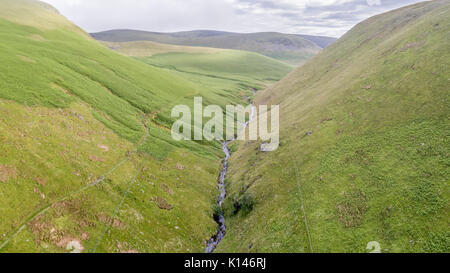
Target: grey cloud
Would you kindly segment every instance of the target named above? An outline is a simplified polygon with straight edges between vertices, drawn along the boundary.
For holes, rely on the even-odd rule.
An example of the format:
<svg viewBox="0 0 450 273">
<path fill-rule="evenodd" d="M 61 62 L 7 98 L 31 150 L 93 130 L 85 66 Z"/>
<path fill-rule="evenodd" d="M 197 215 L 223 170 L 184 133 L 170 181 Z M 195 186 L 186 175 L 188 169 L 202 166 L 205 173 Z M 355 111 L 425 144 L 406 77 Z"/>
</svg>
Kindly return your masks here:
<svg viewBox="0 0 450 273">
<path fill-rule="evenodd" d="M 285 29 L 290 29 L 291 32 L 299 32 L 305 29 L 309 29 L 309 31 L 315 31 L 315 34 L 324 34 L 337 37 L 341 35 L 346 31 L 359 22 L 376 14 L 380 13 L 409 4 L 420 1 L 406 0 L 397 1 L 391 0 L 382 0 L 377 3 L 374 3 L 378 1 L 357 0 L 342 2 L 335 1 L 335 4 L 325 5 L 315 2 L 307 4 L 302 8 L 299 8 L 293 4 L 288 4 L 273 0 L 266 0 L 262 1 L 252 0 L 241 0 L 238 2 L 249 4 L 250 7 L 256 7 L 260 9 L 266 9 L 275 22 L 277 18 L 284 21 Z M 252 14 L 251 8 L 246 9 L 247 14 Z"/>
<path fill-rule="evenodd" d="M 238 32 L 258 32 L 271 31 L 317 35 L 325 35 L 339 37 L 360 21 L 376 14 L 409 4 L 420 2 L 420 0 L 381 0 L 379 5 L 369 5 L 368 0 L 334 1 L 335 4 L 323 5 L 324 1 L 315 0 L 175 0 L 43 0 L 52 4 L 71 20 L 90 32 L 119 28 L 126 28 L 165 32 L 170 31 L 180 31 L 198 29 L 211 29 Z M 325 1 L 329 3 L 333 1 Z"/>
</svg>

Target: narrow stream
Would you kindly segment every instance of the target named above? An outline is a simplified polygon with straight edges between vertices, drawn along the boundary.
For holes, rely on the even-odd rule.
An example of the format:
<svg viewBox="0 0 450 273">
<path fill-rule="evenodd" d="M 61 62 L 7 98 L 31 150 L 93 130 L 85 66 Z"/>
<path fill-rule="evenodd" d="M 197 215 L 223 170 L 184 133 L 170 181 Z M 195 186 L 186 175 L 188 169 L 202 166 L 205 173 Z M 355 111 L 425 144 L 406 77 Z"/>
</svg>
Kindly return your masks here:
<svg viewBox="0 0 450 273">
<path fill-rule="evenodd" d="M 220 173 L 218 188 L 220 195 L 219 195 L 217 203 L 220 208 L 222 208 L 222 205 L 227 195 L 225 181 L 226 175 L 228 171 L 228 161 L 230 157 L 231 153 L 228 146 L 234 140 L 222 142 L 222 147 L 225 154 L 225 157 L 223 161 L 223 165 L 222 169 Z M 207 246 L 205 252 L 208 253 L 213 253 L 214 251 L 226 235 L 226 231 L 225 218 L 223 214 L 219 214 L 214 220 L 219 224 L 219 228 L 216 234 L 207 242 Z M 253 105 L 252 108 L 249 121 L 244 124 L 242 130 L 246 130 L 245 129 L 254 118 L 255 112 L 255 108 Z"/>
<path fill-rule="evenodd" d="M 220 194 L 217 203 L 221 208 L 224 200 L 225 200 L 226 194 L 225 180 L 228 169 L 228 161 L 230 157 L 230 151 L 228 147 L 231 141 L 227 141 L 222 143 L 223 150 L 226 156 L 223 161 L 223 165 L 222 169 L 220 173 L 218 189 Z M 226 231 L 225 218 L 221 213 L 215 221 L 219 224 L 219 228 L 215 236 L 214 236 L 207 242 L 206 253 L 213 253 L 217 246 L 222 241 L 225 236 Z"/>
</svg>

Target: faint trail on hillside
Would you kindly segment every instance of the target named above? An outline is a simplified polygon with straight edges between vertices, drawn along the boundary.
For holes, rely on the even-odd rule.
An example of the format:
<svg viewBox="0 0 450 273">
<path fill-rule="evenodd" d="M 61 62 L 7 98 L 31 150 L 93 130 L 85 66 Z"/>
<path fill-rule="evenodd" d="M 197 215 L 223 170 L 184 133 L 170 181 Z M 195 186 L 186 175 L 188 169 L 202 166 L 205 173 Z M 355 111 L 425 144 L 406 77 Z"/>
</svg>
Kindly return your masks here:
<svg viewBox="0 0 450 273">
<path fill-rule="evenodd" d="M 132 179 L 119 204 L 114 211 L 114 213 L 112 219 L 113 219 L 116 218 L 122 206 L 132 187 L 137 180 L 138 177 L 140 173 L 144 170 L 144 166 L 142 164 L 138 169 L 138 170 L 134 178 Z M 107 224 L 101 236 L 95 245 L 91 252 L 91 253 L 95 253 L 96 250 L 102 241 L 104 237 L 110 228 L 112 224 L 112 220 L 109 224 Z M 139 146 L 143 144 L 147 141 L 150 134 L 150 131 L 147 123 L 144 123 L 144 125 L 147 130 L 144 140 L 137 146 Z"/>
<path fill-rule="evenodd" d="M 131 181 L 119 204 L 114 211 L 114 213 L 109 224 L 106 226 L 101 236 L 95 245 L 91 253 L 95 253 L 95 252 L 99 245 L 102 241 L 104 237 L 110 228 L 114 219 L 116 218 L 123 204 L 131 189 L 131 188 L 137 180 L 137 178 L 142 171 L 143 169 L 143 167 L 141 167 L 139 171 L 136 174 L 136 175 Z"/>
<path fill-rule="evenodd" d="M 303 215 L 306 230 L 309 244 L 310 250 L 312 253 L 314 252 L 312 244 L 312 241 L 310 233 L 308 221 L 307 216 L 304 205 L 302 190 L 301 185 L 298 168 L 297 161 L 292 151 L 292 149 L 290 141 L 288 139 L 289 150 L 294 166 L 295 170 L 297 185 L 301 208 Z"/>
<path fill-rule="evenodd" d="M 148 127 L 147 123 L 143 122 L 143 124 L 146 129 L 146 133 L 141 139 L 138 143 L 136 149 L 129 155 L 128 155 L 101 176 L 101 178 L 94 182 L 68 194 L 59 199 L 55 200 L 39 210 L 34 213 L 25 220 L 18 228 L 14 230 L 13 234 L 4 242 L 0 246 L 0 251 L 24 229 L 26 225 L 37 217 L 43 214 L 47 211 L 54 205 L 58 203 L 66 200 L 73 196 L 78 194 L 103 182 L 106 178 L 108 176 L 116 170 L 126 162 L 129 161 L 132 156 L 138 152 L 139 146 L 145 143 L 150 135 L 150 131 Z"/>
</svg>

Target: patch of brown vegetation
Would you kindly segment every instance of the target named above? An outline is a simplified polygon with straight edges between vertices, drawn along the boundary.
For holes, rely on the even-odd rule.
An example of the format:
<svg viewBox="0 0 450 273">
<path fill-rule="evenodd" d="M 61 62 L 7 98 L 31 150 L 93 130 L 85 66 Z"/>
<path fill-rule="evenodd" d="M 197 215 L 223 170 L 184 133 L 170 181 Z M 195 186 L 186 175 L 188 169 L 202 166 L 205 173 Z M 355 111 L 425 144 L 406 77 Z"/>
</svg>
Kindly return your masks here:
<svg viewBox="0 0 450 273">
<path fill-rule="evenodd" d="M 169 204 L 164 198 L 160 197 L 156 197 L 155 199 L 154 197 L 154 202 L 156 202 L 157 206 L 161 209 L 167 210 L 171 210 L 173 209 L 173 205 Z"/>
<path fill-rule="evenodd" d="M 93 161 L 94 162 L 105 162 L 106 160 L 104 158 L 98 157 L 94 155 L 89 155 L 89 160 Z"/>
<path fill-rule="evenodd" d="M 86 232 L 82 233 L 82 237 L 81 235 L 82 240 L 89 240 L 90 239 L 90 235 L 87 233 Z"/>
<path fill-rule="evenodd" d="M 40 245 L 43 243 L 50 243 L 56 246 L 72 252 L 82 252 L 84 248 L 80 242 L 90 239 L 90 235 L 84 230 L 89 227 L 95 227 L 95 223 L 89 221 L 89 216 L 87 210 L 83 207 L 84 201 L 75 199 L 56 203 L 52 207 L 52 212 L 55 214 L 50 217 L 45 217 L 43 214 L 38 216 L 27 224 L 30 230 L 34 235 L 36 244 Z M 75 230 L 71 230 L 59 229 L 54 226 L 52 219 L 63 217 L 63 216 L 70 215 L 71 220 L 75 223 Z M 35 188 L 36 193 L 40 191 Z"/>
<path fill-rule="evenodd" d="M 17 179 L 18 175 L 18 172 L 16 168 L 12 166 L 0 164 L 0 182 L 6 183 L 9 179 L 14 178 L 12 179 Z"/>
<path fill-rule="evenodd" d="M 365 194 L 365 193 L 360 190 L 355 189 L 348 193 L 344 193 L 344 200 L 337 205 L 337 211 L 340 221 L 348 228 L 360 226 L 363 220 L 364 216 L 368 209 L 368 199 Z"/>
<path fill-rule="evenodd" d="M 326 121 L 331 121 L 334 119 L 332 118 L 327 118 L 319 120 L 319 123 L 322 123 Z"/>
<path fill-rule="evenodd" d="M 401 50 L 402 52 L 406 51 L 411 48 L 418 46 L 421 43 L 417 42 L 410 42 L 412 43 L 407 43 Z"/>
<path fill-rule="evenodd" d="M 118 242 L 117 245 L 118 248 L 120 253 L 131 253 L 136 254 L 140 252 L 134 249 L 130 249 L 130 248 L 129 244 L 125 242 L 126 243 Z"/>
<path fill-rule="evenodd" d="M 132 254 L 138 254 L 139 252 L 139 251 L 132 249 L 131 250 L 123 251 L 121 251 L 121 253 Z"/>
<path fill-rule="evenodd" d="M 45 186 L 47 182 L 47 179 L 36 176 L 37 177 L 34 177 L 33 181 L 37 183 L 38 185 Z"/>
<path fill-rule="evenodd" d="M 122 229 L 125 227 L 125 224 L 118 219 L 116 218 L 114 219 L 113 219 L 112 223 L 112 227 Z"/>
<path fill-rule="evenodd" d="M 97 214 L 97 219 L 101 222 L 108 225 L 112 222 L 112 218 L 104 213 L 103 212 L 99 214 Z"/>
<path fill-rule="evenodd" d="M 109 147 L 105 145 L 101 144 L 98 144 L 98 148 L 99 148 L 105 151 L 106 152 L 108 152 L 109 151 Z"/>
<path fill-rule="evenodd" d="M 70 242 L 78 242 L 80 247 L 81 245 L 80 240 L 76 239 L 75 236 L 72 236 L 66 232 L 55 228 L 48 222 L 44 220 L 42 215 L 37 217 L 27 225 L 35 236 L 36 245 L 42 242 L 46 242 L 51 243 L 61 248 L 66 249 Z"/>
<path fill-rule="evenodd" d="M 50 224 L 44 221 L 42 215 L 38 216 L 27 224 L 33 234 L 35 235 L 36 241 L 38 243 L 41 241 L 52 241 L 52 239 L 55 239 L 60 240 L 60 237 L 64 234 L 51 227 Z"/>
<path fill-rule="evenodd" d="M 97 218 L 98 220 L 106 225 L 111 225 L 112 227 L 121 229 L 125 228 L 125 223 L 116 218 L 113 218 L 106 214 L 102 212 L 103 213 L 97 214 Z"/>
<path fill-rule="evenodd" d="M 174 192 L 171 188 L 164 184 L 160 184 L 160 187 L 166 192 L 172 195 L 174 195 Z"/>
<path fill-rule="evenodd" d="M 83 121 L 85 121 L 85 120 L 84 116 L 74 111 L 72 111 L 72 114 L 79 119 Z"/>
<path fill-rule="evenodd" d="M 81 234 L 83 228 L 88 227 L 95 227 L 95 223 L 90 221 L 89 213 L 85 206 L 84 201 L 79 199 L 71 199 L 73 200 L 68 200 L 56 203 L 52 207 L 57 218 L 67 215 L 71 215 L 74 219 L 77 224 L 78 232 L 79 230 Z"/>
<path fill-rule="evenodd" d="M 42 199 L 46 199 L 44 198 L 46 197 L 44 193 L 41 192 L 38 188 L 34 188 L 34 192 L 40 195 Z"/>
</svg>

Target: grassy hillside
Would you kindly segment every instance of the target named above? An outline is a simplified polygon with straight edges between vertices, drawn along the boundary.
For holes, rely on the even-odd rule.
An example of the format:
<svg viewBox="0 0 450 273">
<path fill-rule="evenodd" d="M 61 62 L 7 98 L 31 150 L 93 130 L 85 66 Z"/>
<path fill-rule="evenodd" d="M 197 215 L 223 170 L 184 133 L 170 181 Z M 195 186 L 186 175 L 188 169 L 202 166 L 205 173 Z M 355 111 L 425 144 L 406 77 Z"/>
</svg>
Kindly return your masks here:
<svg viewBox="0 0 450 273">
<path fill-rule="evenodd" d="M 253 93 L 246 87 L 232 89 L 218 88 L 212 89 L 188 79 L 180 73 L 158 68 L 119 54 L 101 45 L 46 4 L 31 0 L 0 0 L 0 117 L 0 148 L 3 152 L 0 161 L 0 252 L 65 252 L 81 249 L 85 252 L 179 252 L 204 251 L 204 241 L 214 234 L 217 226 L 212 217 L 213 204 L 217 194 L 216 187 L 222 153 L 219 144 L 195 142 L 174 142 L 170 135 L 170 109 L 177 104 L 192 104 L 193 96 L 202 95 L 206 103 L 245 103 Z"/>
<path fill-rule="evenodd" d="M 40 1 L 20 0 L 2 0 L 2 9 L 0 9 L 0 17 L 15 23 L 40 28 L 40 29 L 51 30 L 61 29 L 73 31 L 83 35 L 88 35 L 76 25 L 59 15 L 59 12 L 52 6 L 46 3 Z M 40 12 L 34 12 L 38 10 Z"/>
<path fill-rule="evenodd" d="M 225 51 L 225 49 L 220 49 L 204 47 L 197 47 L 183 46 L 164 44 L 148 41 L 121 42 L 113 42 L 99 41 L 103 44 L 109 48 L 127 56 L 138 57 L 148 57 L 159 54 L 168 53 L 193 53 L 191 54 L 199 53 L 210 54 Z"/>
<path fill-rule="evenodd" d="M 231 81 L 241 85 L 239 88 L 243 86 L 249 86 L 253 88 L 260 88 L 267 83 L 278 81 L 294 69 L 292 66 L 256 53 L 244 51 L 199 47 L 177 46 L 143 41 L 138 42 L 124 42 L 120 43 L 106 42 L 101 42 L 110 48 L 128 56 L 132 56 L 150 65 L 177 71 L 195 78 L 200 76 Z M 209 86 L 216 86 L 212 84 Z"/>
<path fill-rule="evenodd" d="M 112 30 L 103 32 L 90 34 L 97 40 L 113 42 L 150 41 L 166 44 L 190 46 L 195 46 L 219 48 L 241 50 L 254 52 L 295 65 L 303 64 L 304 62 L 320 52 L 322 48 L 313 42 L 313 38 L 323 46 L 328 45 L 333 38 L 325 37 L 306 36 L 276 33 L 257 33 L 245 34 L 214 31 L 196 31 L 172 33 L 161 33 L 131 30 Z"/>
<path fill-rule="evenodd" d="M 203 96 L 207 103 L 224 106 L 231 101 L 237 103 L 236 96 L 241 99 L 245 98 L 245 103 L 249 103 L 254 95 L 250 90 L 256 91 L 279 80 L 293 70 L 292 66 L 256 53 L 243 51 L 200 47 L 177 46 L 144 41 L 139 42 L 124 42 L 120 43 L 108 42 L 101 42 L 106 46 L 125 55 L 130 56 L 151 66 L 167 70 L 201 87 L 198 94 Z"/>
<path fill-rule="evenodd" d="M 191 53 L 171 53 L 161 54 L 146 58 L 140 58 L 144 62 L 151 65 L 175 70 L 193 75 L 206 76 L 212 78 L 224 79 L 229 80 L 259 89 L 266 83 L 275 82 L 287 75 L 293 68 L 293 67 L 255 53 L 240 51 L 224 51 L 219 53 L 209 54 L 199 53 L 195 54 Z"/>
<path fill-rule="evenodd" d="M 259 143 L 245 143 L 233 154 L 227 184 L 229 191 L 225 206 L 228 232 L 217 251 L 230 252 L 370 252 L 366 248 L 369 242 L 379 242 L 382 252 L 450 252 L 449 213 L 449 185 L 450 113 L 449 109 L 450 23 L 450 1 L 431 1 L 410 6 L 371 18 L 359 24 L 338 41 L 312 60 L 257 97 L 257 104 L 280 104 L 281 146 L 275 153 L 260 153 Z"/>
</svg>

